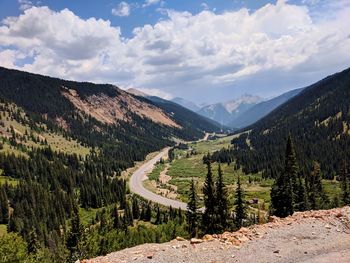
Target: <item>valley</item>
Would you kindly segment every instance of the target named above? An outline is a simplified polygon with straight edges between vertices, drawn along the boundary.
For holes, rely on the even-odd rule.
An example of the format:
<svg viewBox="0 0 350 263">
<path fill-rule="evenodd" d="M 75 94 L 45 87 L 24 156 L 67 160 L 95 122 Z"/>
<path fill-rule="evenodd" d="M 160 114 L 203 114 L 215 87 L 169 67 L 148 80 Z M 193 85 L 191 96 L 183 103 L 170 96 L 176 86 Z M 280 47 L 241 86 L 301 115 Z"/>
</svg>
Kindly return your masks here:
<svg viewBox="0 0 350 263">
<path fill-rule="evenodd" d="M 162 157 L 158 156 L 157 161 L 154 168 L 147 167 L 149 171 L 142 170 L 149 175 L 142 178 L 144 186 L 150 191 L 167 198 L 184 202 L 180 209 L 185 209 L 188 201 L 191 178 L 195 180 L 197 192 L 199 197 L 199 205 L 203 207 L 203 196 L 202 192 L 205 176 L 207 172 L 206 166 L 203 162 L 203 158 L 209 153 L 213 153 L 223 149 L 231 148 L 231 140 L 240 136 L 239 135 L 224 136 L 211 140 L 188 143 L 188 149 L 184 150 L 180 149 L 175 149 L 174 154 L 174 161 L 165 160 L 166 152 L 163 152 Z M 246 200 L 250 202 L 250 212 L 257 214 L 259 210 L 264 213 L 269 211 L 270 199 L 270 191 L 273 184 L 273 179 L 269 178 L 263 178 L 262 173 L 255 173 L 245 174 L 241 169 L 237 169 L 235 161 L 229 164 L 223 162 L 221 165 L 223 172 L 224 183 L 229 194 L 230 205 L 233 206 L 235 186 L 239 176 L 246 195 Z M 322 183 L 326 193 L 331 200 L 338 195 L 341 191 L 339 182 L 335 180 L 328 180 L 324 179 Z M 212 169 L 215 179 L 219 164 L 216 162 L 212 164 Z M 167 184 L 163 183 L 160 177 L 162 174 L 168 177 Z M 157 202 L 154 196 L 150 199 L 145 195 L 141 194 L 144 198 Z M 165 159 L 161 162 L 158 162 L 161 158 Z M 170 204 L 162 203 L 165 206 Z M 172 188 L 177 190 L 170 190 Z"/>
<path fill-rule="evenodd" d="M 350 0 L 333 1 L 327 0 L 201 1 L 136 0 L 64 1 L 0 0 L 0 263 L 181 263 L 253 262 L 260 263 L 350 263 Z"/>
<path fill-rule="evenodd" d="M 130 94 L 112 85 L 67 81 L 29 73 L 0 68 L 0 74 L 4 81 L 0 83 L 0 233 L 0 261 L 8 256 L 9 246 L 16 246 L 20 251 L 13 254 L 14 261 L 22 262 L 28 255 L 30 262 L 65 262 L 92 258 L 146 243 L 164 243 L 178 238 L 203 243 L 195 238 L 227 238 L 247 227 L 262 226 L 276 216 L 287 219 L 296 214 L 297 222 L 301 220 L 297 215 L 306 211 L 344 207 L 350 204 L 350 184 L 347 160 L 349 155 L 349 107 L 347 98 L 349 94 L 349 69 L 331 76 L 312 85 L 272 101 L 260 102 L 245 112 L 255 116 L 256 112 L 268 115 L 240 130 L 232 132 L 213 120 L 199 115 L 171 101 L 143 94 Z M 37 96 L 44 93 L 47 98 L 43 103 L 36 103 Z M 271 244 L 286 237 L 279 235 L 271 239 Z M 312 250 L 313 242 L 309 248 L 318 258 L 320 251 Z M 259 245 L 266 251 L 269 240 Z M 322 228 L 315 216 L 315 227 Z M 277 108 L 268 114 L 271 105 Z M 333 254 L 332 250 L 327 247 L 327 254 Z M 299 233 L 296 227 L 291 233 Z M 243 240 L 233 240 L 235 244 Z"/>
</svg>

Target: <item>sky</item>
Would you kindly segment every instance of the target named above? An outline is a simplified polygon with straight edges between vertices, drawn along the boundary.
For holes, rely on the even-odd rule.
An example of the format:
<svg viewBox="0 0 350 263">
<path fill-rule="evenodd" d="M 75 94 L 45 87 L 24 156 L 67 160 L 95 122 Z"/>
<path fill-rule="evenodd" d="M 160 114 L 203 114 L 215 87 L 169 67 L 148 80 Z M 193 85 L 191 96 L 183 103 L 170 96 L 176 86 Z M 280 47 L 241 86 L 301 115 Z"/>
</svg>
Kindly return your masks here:
<svg viewBox="0 0 350 263">
<path fill-rule="evenodd" d="M 306 86 L 336 72 L 350 67 L 350 0 L 209 0 L 140 0 L 130 1 L 100 0 L 96 1 L 70 0 L 0 0 L 0 66 L 72 80 L 114 84 L 124 89 L 135 88 L 147 93 L 165 98 L 181 97 L 199 104 L 225 101 L 247 94 L 259 95 L 264 98 L 269 98 L 290 90 Z"/>
</svg>

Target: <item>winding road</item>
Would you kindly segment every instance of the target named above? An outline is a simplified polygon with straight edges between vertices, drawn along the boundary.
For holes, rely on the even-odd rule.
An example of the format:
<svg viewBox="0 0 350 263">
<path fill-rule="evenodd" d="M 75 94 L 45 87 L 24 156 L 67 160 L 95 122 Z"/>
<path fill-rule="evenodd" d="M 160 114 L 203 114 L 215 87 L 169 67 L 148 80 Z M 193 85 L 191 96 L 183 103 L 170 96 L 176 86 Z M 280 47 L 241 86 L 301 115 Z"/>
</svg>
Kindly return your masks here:
<svg viewBox="0 0 350 263">
<path fill-rule="evenodd" d="M 181 208 L 183 210 L 187 210 L 187 204 L 179 201 L 166 198 L 162 196 L 156 194 L 146 189 L 143 185 L 143 181 L 147 180 L 148 178 L 147 174 L 153 169 L 155 164 L 163 157 L 167 156 L 170 147 L 165 148 L 158 154 L 153 158 L 145 163 L 134 172 L 131 177 L 129 183 L 130 191 L 141 196 L 146 199 L 159 204 L 170 207 L 170 206 L 177 209 Z"/>
<path fill-rule="evenodd" d="M 151 201 L 165 206 L 183 210 L 187 210 L 187 204 L 183 202 L 167 198 L 156 194 L 150 191 L 144 187 L 143 182 L 148 179 L 147 174 L 152 171 L 156 163 L 162 158 L 168 155 L 170 147 L 166 147 L 158 154 L 150 160 L 145 163 L 134 172 L 131 177 L 129 183 L 130 191 L 146 199 Z M 204 141 L 208 139 L 210 133 L 206 133 L 203 139 L 198 141 Z"/>
</svg>

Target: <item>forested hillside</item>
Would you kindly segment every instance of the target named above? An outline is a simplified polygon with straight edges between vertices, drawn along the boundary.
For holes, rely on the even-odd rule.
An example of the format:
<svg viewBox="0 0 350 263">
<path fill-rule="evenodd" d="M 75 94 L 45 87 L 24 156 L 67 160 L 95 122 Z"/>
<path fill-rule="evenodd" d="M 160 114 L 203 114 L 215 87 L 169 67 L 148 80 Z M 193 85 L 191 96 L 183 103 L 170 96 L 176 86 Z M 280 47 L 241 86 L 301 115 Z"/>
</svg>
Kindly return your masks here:
<svg viewBox="0 0 350 263">
<path fill-rule="evenodd" d="M 349 160 L 350 154 L 350 68 L 341 72 L 328 77 L 306 88 L 299 94 L 278 108 L 261 120 L 245 129 L 247 132 L 232 141 L 233 145 L 231 152 L 232 157 L 237 159 L 238 165 L 243 165 L 243 168 L 246 173 L 262 171 L 268 176 L 272 176 L 283 167 L 283 162 L 286 140 L 290 133 L 294 140 L 299 163 L 301 168 L 305 172 L 311 171 L 312 161 L 316 161 L 320 163 L 324 178 L 333 178 L 341 168 L 345 160 Z"/>
<path fill-rule="evenodd" d="M 0 70 L 0 236 L 3 231 L 17 233 L 20 237 L 12 234 L 8 236 L 20 249 L 25 248 L 23 255 L 28 254 L 32 262 L 73 262 L 80 257 L 89 257 L 145 242 L 157 242 L 169 240 L 175 234 L 182 231 L 183 217 L 175 211 L 160 210 L 144 201 L 132 198 L 127 189 L 125 178 L 121 178 L 121 172 L 144 158 L 149 153 L 174 144 L 173 137 L 185 140 L 194 140 L 204 137 L 204 131 L 217 131 L 217 124 L 193 113 L 174 103 L 170 105 L 161 105 L 129 94 L 112 85 L 101 85 L 69 81 L 2 68 Z M 111 235 L 115 243 L 105 244 L 105 235 Z M 82 235 L 90 241 L 82 243 Z"/>
</svg>

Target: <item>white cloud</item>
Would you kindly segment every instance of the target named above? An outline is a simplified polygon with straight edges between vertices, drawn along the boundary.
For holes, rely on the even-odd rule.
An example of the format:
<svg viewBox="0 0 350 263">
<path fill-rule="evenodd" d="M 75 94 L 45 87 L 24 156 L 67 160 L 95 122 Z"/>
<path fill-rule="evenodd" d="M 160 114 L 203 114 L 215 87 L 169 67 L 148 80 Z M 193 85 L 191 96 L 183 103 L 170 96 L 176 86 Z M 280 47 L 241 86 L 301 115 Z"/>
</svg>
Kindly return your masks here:
<svg viewBox="0 0 350 263">
<path fill-rule="evenodd" d="M 130 14 L 130 5 L 127 3 L 123 1 L 118 4 L 117 8 L 113 8 L 112 10 L 112 14 L 116 16 L 124 17 L 125 16 L 129 16 Z"/>
<path fill-rule="evenodd" d="M 148 7 L 148 6 L 157 4 L 161 2 L 160 0 L 146 0 L 144 4 L 143 3 L 143 7 Z"/>
<path fill-rule="evenodd" d="M 33 5 L 32 1 L 26 0 L 18 0 L 19 6 L 20 4 L 19 9 L 23 11 L 32 7 Z"/>
<path fill-rule="evenodd" d="M 170 100 L 174 97 L 171 94 L 160 89 L 150 88 L 136 88 L 140 91 L 147 94 L 148 95 L 152 96 L 156 96 L 167 100 Z"/>
<path fill-rule="evenodd" d="M 205 10 L 209 10 L 209 7 L 207 3 L 203 2 L 202 4 L 201 2 L 201 7 Z"/>
<path fill-rule="evenodd" d="M 179 96 L 183 93 L 192 93 L 199 97 L 218 88 L 232 86 L 245 80 L 251 80 L 269 72 L 283 72 L 293 74 L 295 79 L 313 76 L 318 72 L 330 73 L 350 65 L 350 22 L 350 7 L 327 9 L 327 14 L 334 14 L 314 19 L 306 6 L 297 6 L 284 1 L 278 1 L 275 5 L 269 4 L 253 12 L 243 9 L 218 14 L 205 10 L 196 15 L 186 12 L 167 11 L 168 18 L 160 21 L 153 25 L 146 25 L 134 29 L 134 36 L 126 40 L 120 36 L 120 28 L 111 26 L 109 21 L 92 18 L 83 20 L 67 9 L 57 12 L 45 7 L 32 7 L 19 16 L 5 19 L 0 27 L 0 65 L 12 67 L 20 56 L 32 56 L 33 63 L 24 65 L 21 69 L 71 79 L 114 83 L 124 86 L 141 87 L 158 90 Z M 271 85 L 275 85 L 273 79 L 278 83 L 279 74 L 271 77 Z"/>
</svg>

